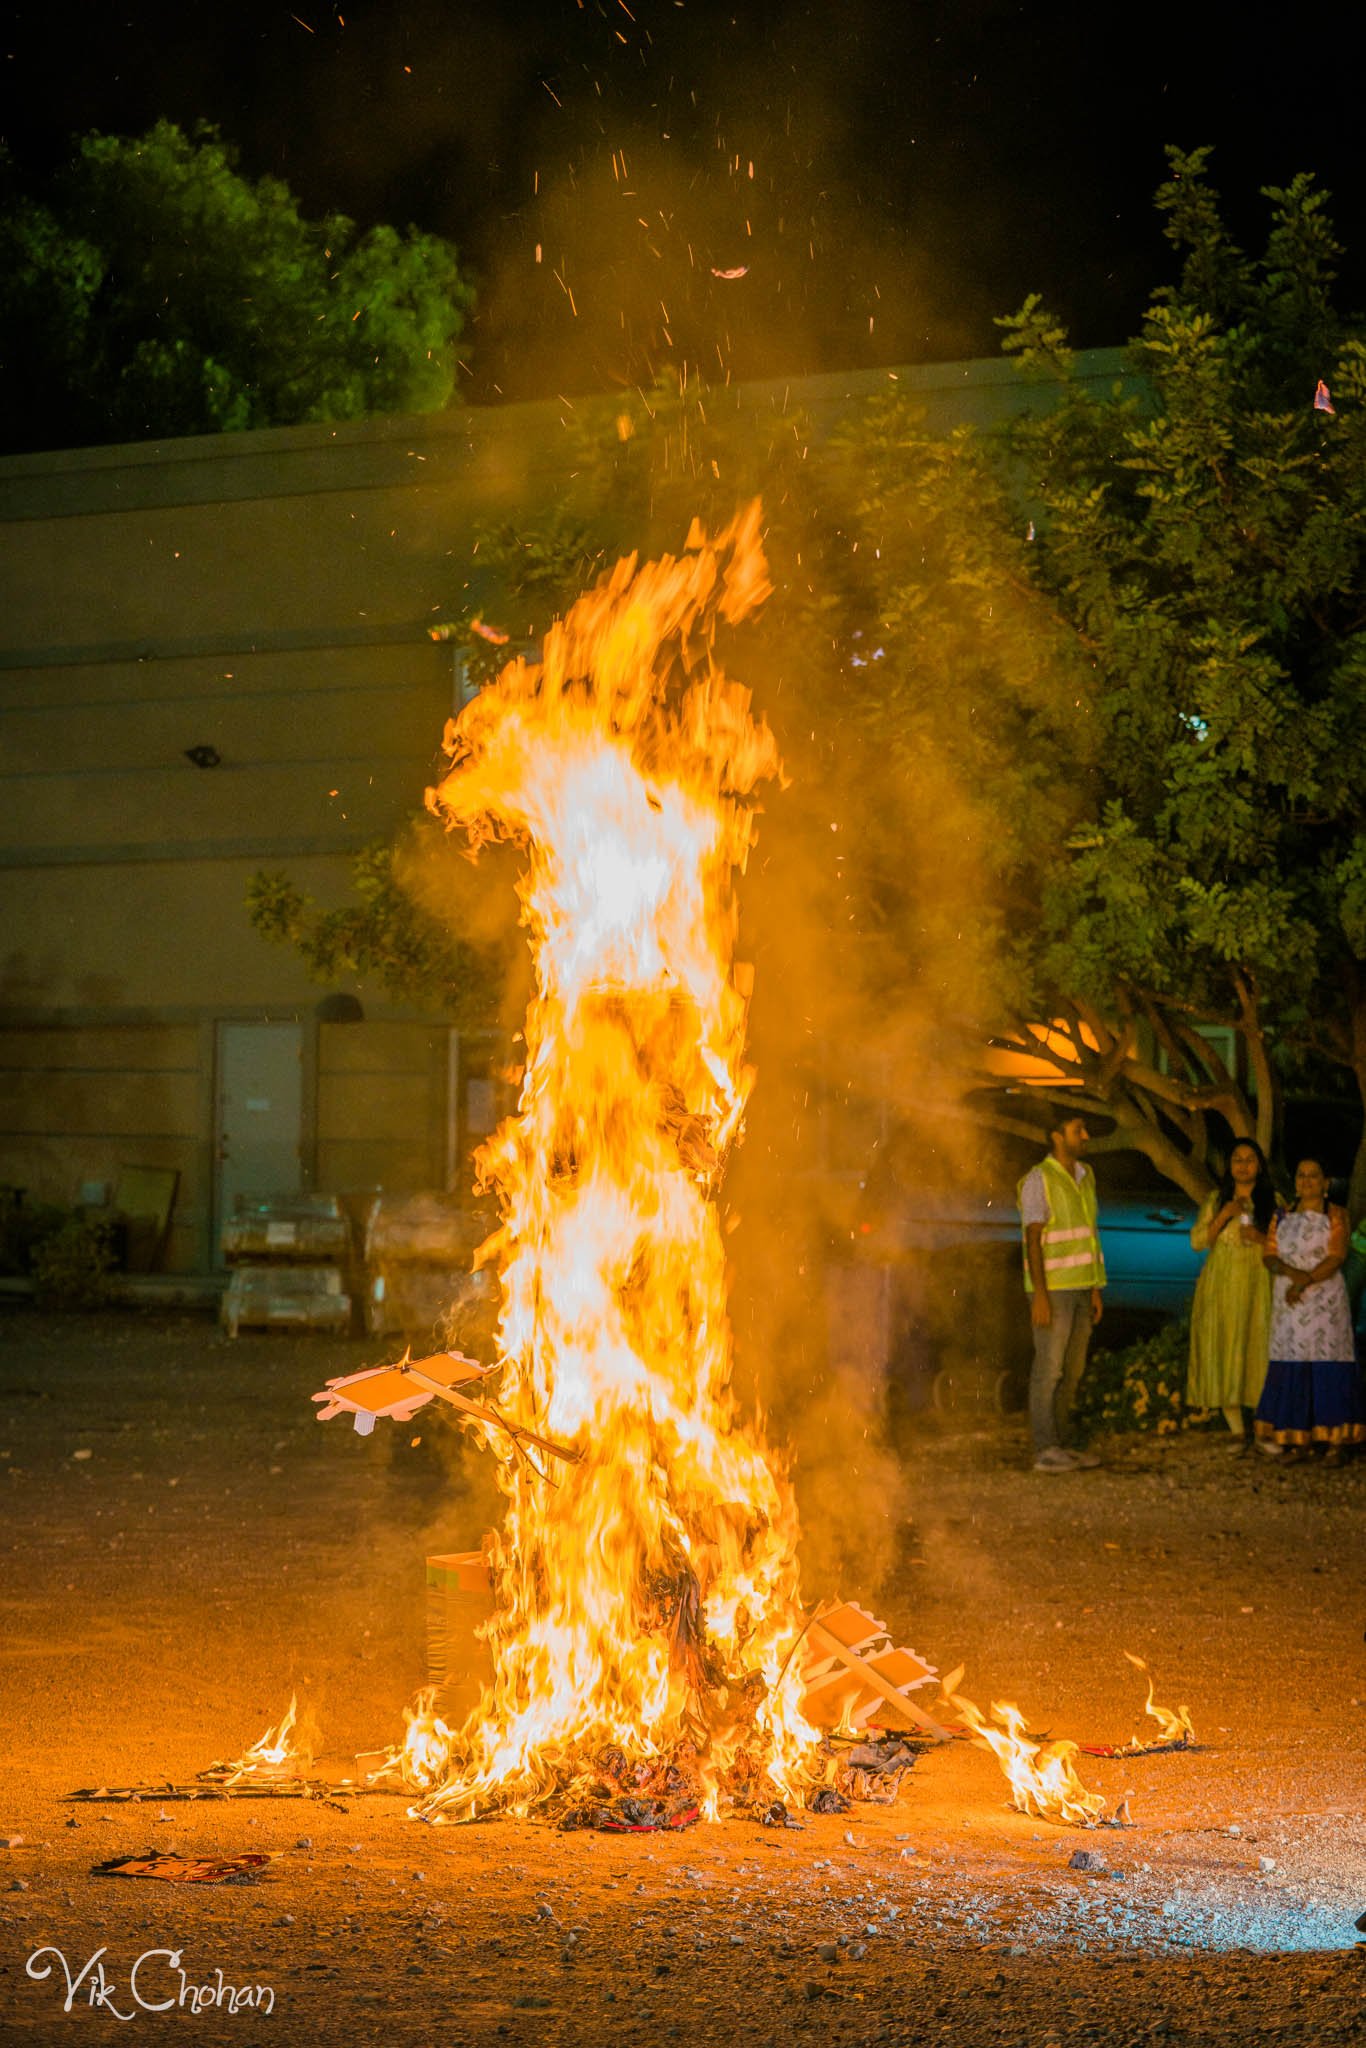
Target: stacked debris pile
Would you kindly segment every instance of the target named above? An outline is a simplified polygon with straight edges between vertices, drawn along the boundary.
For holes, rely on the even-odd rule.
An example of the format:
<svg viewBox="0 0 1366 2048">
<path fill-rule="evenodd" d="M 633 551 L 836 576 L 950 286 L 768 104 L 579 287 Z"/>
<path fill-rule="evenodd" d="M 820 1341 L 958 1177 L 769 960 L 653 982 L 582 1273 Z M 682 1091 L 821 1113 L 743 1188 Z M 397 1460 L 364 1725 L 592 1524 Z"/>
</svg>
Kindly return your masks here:
<svg viewBox="0 0 1366 2048">
<path fill-rule="evenodd" d="M 242 1327 L 280 1327 L 345 1333 L 351 1321 L 351 1297 L 345 1285 L 344 1269 L 350 1252 L 349 1225 L 338 1201 L 332 1196 L 295 1194 L 256 1198 L 240 1197 L 234 1214 L 223 1223 L 222 1250 L 232 1271 L 222 1302 L 220 1319 L 234 1339 Z"/>
</svg>

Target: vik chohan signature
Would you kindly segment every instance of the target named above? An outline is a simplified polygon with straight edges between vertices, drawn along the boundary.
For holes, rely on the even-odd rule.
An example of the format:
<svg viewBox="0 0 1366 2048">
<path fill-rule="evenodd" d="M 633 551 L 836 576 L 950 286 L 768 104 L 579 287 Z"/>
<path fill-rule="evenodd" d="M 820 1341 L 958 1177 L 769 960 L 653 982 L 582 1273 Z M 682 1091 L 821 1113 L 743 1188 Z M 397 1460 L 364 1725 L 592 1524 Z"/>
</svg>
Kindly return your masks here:
<svg viewBox="0 0 1366 2048">
<path fill-rule="evenodd" d="M 64 1991 L 61 2011 L 69 2014 L 78 1998 L 124 2022 L 136 2019 L 140 2013 L 163 2013 L 181 2009 L 197 2015 L 208 2010 L 269 2013 L 274 2010 L 275 1996 L 272 1986 L 260 1984 L 232 1985 L 218 1967 L 209 1979 L 197 1982 L 183 1967 L 180 1949 L 153 1948 L 143 1952 L 132 1964 L 125 1988 L 107 1971 L 104 1959 L 109 1951 L 102 1946 L 76 1969 L 61 1950 L 51 1946 L 37 1949 L 27 1958 L 26 1973 L 34 1981 L 54 1980 L 54 1991 Z"/>
</svg>

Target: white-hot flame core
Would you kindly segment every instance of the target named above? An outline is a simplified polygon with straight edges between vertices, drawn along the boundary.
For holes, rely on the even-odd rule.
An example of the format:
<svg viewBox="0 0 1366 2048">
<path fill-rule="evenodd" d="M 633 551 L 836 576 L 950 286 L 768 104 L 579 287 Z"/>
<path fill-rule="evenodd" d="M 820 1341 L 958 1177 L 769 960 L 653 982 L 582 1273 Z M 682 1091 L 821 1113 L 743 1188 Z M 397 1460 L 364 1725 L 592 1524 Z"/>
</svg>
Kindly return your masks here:
<svg viewBox="0 0 1366 2048">
<path fill-rule="evenodd" d="M 536 971 L 519 1108 L 482 1149 L 480 1175 L 499 1197 L 504 1226 L 487 1249 L 503 1278 L 501 1408 L 511 1421 L 574 1447 L 579 1461 L 543 1477 L 514 1455 L 499 1467 L 508 1507 L 494 1563 L 493 1686 L 452 1746 L 450 1774 L 426 1807 L 430 1817 L 529 1804 L 573 1785 L 605 1746 L 648 1758 L 696 1745 L 703 1779 L 713 1788 L 744 1749 L 778 1792 L 793 1791 L 801 1761 L 818 1738 L 799 1715 L 800 1682 L 786 1658 L 800 1626 L 793 1499 L 782 1468 L 736 1411 L 716 1182 L 753 1082 L 743 1057 L 747 1003 L 734 975 L 735 878 L 752 845 L 755 785 L 780 771 L 773 737 L 713 656 L 715 618 L 735 621 L 768 593 L 756 504 L 712 543 L 695 530 L 683 557 L 621 565 L 548 634 L 540 664 L 513 661 L 447 733 L 452 768 L 428 802 L 473 843 L 511 837 L 525 856 L 518 887 Z"/>
</svg>

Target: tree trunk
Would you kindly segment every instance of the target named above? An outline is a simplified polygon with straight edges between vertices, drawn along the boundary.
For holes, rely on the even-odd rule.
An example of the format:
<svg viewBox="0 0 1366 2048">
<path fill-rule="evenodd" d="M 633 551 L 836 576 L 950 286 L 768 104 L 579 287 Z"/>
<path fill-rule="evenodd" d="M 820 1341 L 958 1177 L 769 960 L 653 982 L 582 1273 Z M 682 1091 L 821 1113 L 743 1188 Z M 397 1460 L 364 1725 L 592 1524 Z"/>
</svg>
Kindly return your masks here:
<svg viewBox="0 0 1366 2048">
<path fill-rule="evenodd" d="M 1366 1110 L 1366 989 L 1359 975 L 1354 975 L 1351 1018 L 1352 1050 L 1352 1066 L 1363 1105 Z M 1366 1213 L 1366 1126 L 1364 1126 L 1351 1171 L 1348 1198 L 1349 1213 L 1354 1224 Z"/>
</svg>

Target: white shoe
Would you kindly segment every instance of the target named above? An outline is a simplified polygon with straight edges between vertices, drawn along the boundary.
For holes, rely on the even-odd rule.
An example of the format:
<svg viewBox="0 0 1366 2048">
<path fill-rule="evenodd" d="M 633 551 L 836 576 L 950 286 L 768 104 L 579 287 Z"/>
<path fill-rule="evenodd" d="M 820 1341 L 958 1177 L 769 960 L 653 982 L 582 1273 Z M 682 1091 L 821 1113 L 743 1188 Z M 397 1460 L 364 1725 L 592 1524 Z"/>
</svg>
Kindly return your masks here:
<svg viewBox="0 0 1366 2048">
<path fill-rule="evenodd" d="M 1058 1446 L 1053 1446 L 1042 1451 L 1033 1459 L 1033 1470 L 1043 1472 L 1069 1472 L 1078 1469 L 1078 1460 L 1072 1453 Z"/>
</svg>

